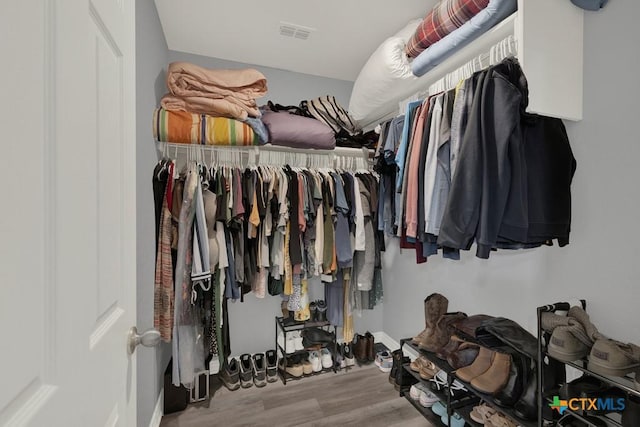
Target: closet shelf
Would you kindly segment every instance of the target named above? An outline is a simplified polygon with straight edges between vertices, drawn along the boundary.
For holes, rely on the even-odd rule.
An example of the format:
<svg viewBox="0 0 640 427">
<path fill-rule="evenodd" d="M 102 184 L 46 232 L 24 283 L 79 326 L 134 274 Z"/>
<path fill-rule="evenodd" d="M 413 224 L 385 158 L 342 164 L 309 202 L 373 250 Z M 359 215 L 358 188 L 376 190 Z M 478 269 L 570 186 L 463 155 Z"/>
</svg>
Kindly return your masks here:
<svg viewBox="0 0 640 427">
<path fill-rule="evenodd" d="M 324 368 L 320 371 L 311 373 L 312 374 L 305 374 L 299 377 L 297 377 L 285 372 L 280 369 L 278 369 L 279 375 L 285 379 L 285 385 L 287 381 L 292 381 L 299 380 L 327 373 L 334 372 L 333 368 L 332 367 L 330 368 Z"/>
<path fill-rule="evenodd" d="M 408 400 L 410 404 L 414 406 L 423 417 L 429 421 L 435 426 L 439 426 L 443 425 L 441 418 L 434 413 L 431 408 L 427 408 L 423 407 L 420 403 L 411 398 L 408 393 L 403 396 Z"/>
<path fill-rule="evenodd" d="M 474 403 L 462 407 L 455 410 L 465 420 L 467 424 L 473 427 L 482 427 L 483 425 L 473 420 L 470 415 L 473 409 L 478 403 Z"/>
<path fill-rule="evenodd" d="M 429 380 L 422 379 L 419 374 L 411 370 L 409 364 L 404 364 L 403 367 L 405 370 L 420 382 L 425 384 L 429 384 Z M 448 397 L 446 392 L 440 390 L 436 390 L 429 388 L 430 391 L 442 402 L 446 404 L 447 400 Z"/>
<path fill-rule="evenodd" d="M 330 322 L 326 321 L 322 322 L 317 322 L 303 321 L 301 322 L 297 321 L 293 323 L 287 324 L 284 323 L 284 319 L 282 317 L 278 317 L 277 320 L 281 328 L 286 331 L 290 331 L 301 330 L 310 327 L 318 327 L 331 326 Z"/>
<path fill-rule="evenodd" d="M 543 354 L 575 369 L 579 370 L 592 377 L 594 377 L 613 386 L 621 389 L 630 394 L 640 397 L 640 391 L 635 388 L 633 379 L 629 377 L 616 377 L 598 374 L 588 369 L 588 362 L 585 360 L 580 360 L 572 362 L 566 362 L 555 358 L 545 351 Z"/>
<path fill-rule="evenodd" d="M 576 121 L 582 120 L 583 112 L 583 28 L 584 12 L 569 2 L 560 2 L 556 0 L 538 0 L 534 1 L 518 0 L 518 10 L 419 78 L 421 91 L 414 92 L 399 103 L 400 114 L 404 114 L 404 108 L 409 100 L 424 98 L 430 86 L 448 74 L 480 57 L 487 55 L 492 47 L 510 36 L 514 37 L 517 48 L 517 57 L 527 78 L 529 93 L 527 112 Z M 398 114 L 397 105 L 390 105 L 388 114 L 376 121 L 376 123 L 393 117 Z M 364 123 L 366 129 L 376 124 Z"/>
<path fill-rule="evenodd" d="M 367 148 L 336 147 L 331 150 L 308 149 L 296 148 L 281 146 L 276 146 L 269 144 L 258 146 L 231 146 L 213 145 L 191 144 L 156 141 L 159 150 L 170 149 L 170 154 L 174 150 L 181 150 L 185 151 L 194 150 L 203 150 L 206 152 L 231 152 L 252 153 L 269 152 L 292 153 L 302 154 L 346 156 L 359 157 L 363 156 L 372 157 L 375 151 Z"/>
<path fill-rule="evenodd" d="M 455 370 L 445 361 L 438 358 L 434 353 L 419 349 L 419 347 L 411 342 L 411 338 L 401 339 L 401 349 L 403 345 L 407 345 L 419 354 L 423 355 L 440 369 L 444 370 L 448 376 L 450 375 L 465 386 L 471 395 L 476 397 L 478 401 L 481 400 L 513 420 L 519 425 L 525 427 L 537 427 L 537 422 L 524 420 L 516 416 L 512 408 L 502 407 L 494 403 L 493 396 L 476 391 L 468 382 L 463 381 L 455 376 Z M 463 413 L 459 414 L 464 417 Z"/>
</svg>

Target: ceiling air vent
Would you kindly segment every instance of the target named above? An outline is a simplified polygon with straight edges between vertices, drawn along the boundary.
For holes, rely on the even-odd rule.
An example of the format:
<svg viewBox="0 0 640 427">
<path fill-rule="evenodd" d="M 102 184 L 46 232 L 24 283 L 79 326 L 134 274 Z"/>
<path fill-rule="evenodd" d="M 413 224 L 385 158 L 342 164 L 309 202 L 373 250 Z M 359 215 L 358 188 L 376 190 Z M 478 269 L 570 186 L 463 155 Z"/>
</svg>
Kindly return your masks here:
<svg viewBox="0 0 640 427">
<path fill-rule="evenodd" d="M 280 35 L 287 37 L 291 37 L 303 40 L 307 40 L 312 32 L 317 31 L 314 28 L 306 27 L 300 25 L 281 21 L 280 24 Z"/>
</svg>

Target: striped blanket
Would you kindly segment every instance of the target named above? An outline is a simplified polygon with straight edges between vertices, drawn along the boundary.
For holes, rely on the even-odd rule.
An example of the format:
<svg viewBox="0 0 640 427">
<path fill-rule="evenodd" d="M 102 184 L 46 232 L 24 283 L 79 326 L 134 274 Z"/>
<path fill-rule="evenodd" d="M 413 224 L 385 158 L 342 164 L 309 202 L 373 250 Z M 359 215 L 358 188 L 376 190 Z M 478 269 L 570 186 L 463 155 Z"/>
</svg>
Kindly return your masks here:
<svg viewBox="0 0 640 427">
<path fill-rule="evenodd" d="M 168 111 L 160 107 L 153 112 L 153 134 L 156 141 L 191 144 L 210 145 L 219 145 L 241 146 L 260 145 L 260 140 L 249 124 L 232 119 L 198 114 L 194 114 L 182 111 Z"/>
<path fill-rule="evenodd" d="M 487 7 L 489 0 L 441 0 L 427 15 L 418 27 L 411 38 L 406 45 L 405 51 L 410 58 L 415 58 L 423 51 L 446 36 L 460 27 L 483 9 Z"/>
</svg>

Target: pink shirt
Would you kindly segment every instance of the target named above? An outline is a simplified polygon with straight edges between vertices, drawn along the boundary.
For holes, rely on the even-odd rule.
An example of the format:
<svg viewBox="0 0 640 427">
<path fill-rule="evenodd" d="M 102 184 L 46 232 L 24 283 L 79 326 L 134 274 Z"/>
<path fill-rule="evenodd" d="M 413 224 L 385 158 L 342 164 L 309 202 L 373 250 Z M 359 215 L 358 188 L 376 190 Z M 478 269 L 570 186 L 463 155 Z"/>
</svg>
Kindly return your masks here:
<svg viewBox="0 0 640 427">
<path fill-rule="evenodd" d="M 418 215 L 418 176 L 420 159 L 419 157 L 421 148 L 424 124 L 428 111 L 428 98 L 417 110 L 417 120 L 415 120 L 411 138 L 412 142 L 409 154 L 409 167 L 407 177 L 408 180 L 406 189 L 407 193 L 405 211 L 405 219 L 407 227 L 406 236 L 414 238 L 417 236 Z"/>
</svg>

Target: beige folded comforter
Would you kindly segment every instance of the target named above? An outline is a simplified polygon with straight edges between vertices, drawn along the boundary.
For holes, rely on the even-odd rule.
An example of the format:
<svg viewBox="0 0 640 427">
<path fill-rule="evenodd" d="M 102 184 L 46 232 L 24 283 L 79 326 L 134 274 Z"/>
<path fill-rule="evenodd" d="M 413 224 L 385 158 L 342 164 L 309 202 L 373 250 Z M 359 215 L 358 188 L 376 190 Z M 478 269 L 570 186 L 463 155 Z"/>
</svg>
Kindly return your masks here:
<svg viewBox="0 0 640 427">
<path fill-rule="evenodd" d="M 186 62 L 174 62 L 169 65 L 167 76 L 167 86 L 170 93 L 164 96 L 161 102 L 163 108 L 170 110 L 180 110 L 209 115 L 230 117 L 243 120 L 248 116 L 259 117 L 260 113 L 255 100 L 267 94 L 267 84 L 265 76 L 255 69 L 226 70 L 222 69 L 208 69 Z"/>
</svg>

